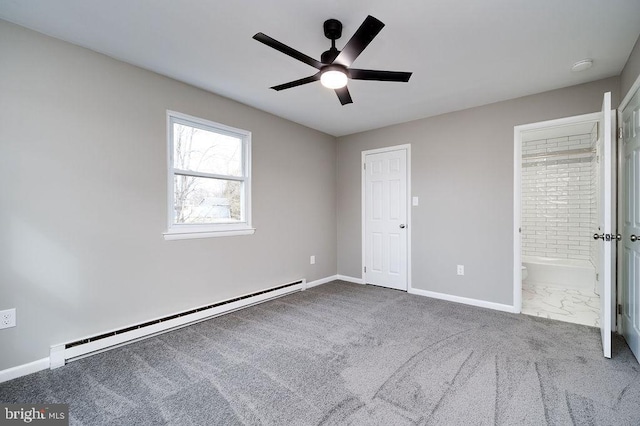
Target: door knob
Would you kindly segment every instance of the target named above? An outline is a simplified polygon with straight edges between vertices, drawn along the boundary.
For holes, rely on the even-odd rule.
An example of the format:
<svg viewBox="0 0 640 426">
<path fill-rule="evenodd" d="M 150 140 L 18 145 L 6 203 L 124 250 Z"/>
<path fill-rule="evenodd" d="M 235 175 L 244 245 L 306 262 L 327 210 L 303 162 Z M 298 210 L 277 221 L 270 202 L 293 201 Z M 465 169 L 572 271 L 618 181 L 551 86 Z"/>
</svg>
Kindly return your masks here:
<svg viewBox="0 0 640 426">
<path fill-rule="evenodd" d="M 401 224 L 398 226 L 402 229 L 404 229 L 406 227 L 405 224 Z"/>
<path fill-rule="evenodd" d="M 638 237 L 636 235 L 632 234 L 630 235 L 630 239 L 632 242 L 636 242 L 638 239 Z"/>
<path fill-rule="evenodd" d="M 603 234 L 599 234 L 595 233 L 593 236 L 594 240 L 596 240 L 600 239 L 604 240 L 604 232 Z"/>
</svg>

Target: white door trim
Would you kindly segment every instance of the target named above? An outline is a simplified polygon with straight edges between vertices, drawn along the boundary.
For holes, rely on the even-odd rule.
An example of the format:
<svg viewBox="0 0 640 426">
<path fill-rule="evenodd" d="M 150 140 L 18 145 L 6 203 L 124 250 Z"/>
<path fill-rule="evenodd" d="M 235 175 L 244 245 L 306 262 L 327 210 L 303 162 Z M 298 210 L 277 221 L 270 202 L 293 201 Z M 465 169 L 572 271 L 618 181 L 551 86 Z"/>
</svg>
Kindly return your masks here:
<svg viewBox="0 0 640 426">
<path fill-rule="evenodd" d="M 621 233 L 624 226 L 624 219 L 623 198 L 624 194 L 621 190 L 623 187 L 623 180 L 625 176 L 625 168 L 623 144 L 622 138 L 618 137 L 618 129 L 622 127 L 623 123 L 622 112 L 632 98 L 626 99 L 625 96 L 625 101 L 616 111 L 616 115 L 615 130 L 616 140 L 614 144 L 616 149 L 615 153 L 616 161 L 616 175 L 615 179 L 616 187 L 616 193 L 613 202 L 617 204 L 616 213 L 616 225 L 613 231 L 616 234 Z M 616 269 L 616 277 L 615 282 L 611 284 L 616 287 L 615 297 L 613 301 L 615 316 L 615 322 L 617 331 L 622 335 L 622 313 L 618 311 L 618 306 L 623 304 L 622 296 L 623 290 L 623 261 L 624 251 L 621 250 L 622 255 L 619 255 L 616 247 L 616 256 L 615 263 L 611 266 Z M 640 75 L 636 82 L 640 84 Z"/>
<path fill-rule="evenodd" d="M 602 114 L 599 112 L 570 117 L 567 117 L 522 125 L 514 126 L 514 200 L 513 233 L 514 237 L 513 256 L 513 305 L 515 313 L 521 313 L 522 305 L 521 236 L 520 230 L 521 226 L 521 189 L 522 135 L 524 132 L 553 127 L 559 127 L 567 125 L 583 123 L 587 122 L 600 121 Z"/>
<path fill-rule="evenodd" d="M 366 156 L 370 154 L 375 154 L 400 150 L 405 150 L 407 159 L 406 169 L 407 177 L 407 233 L 407 291 L 412 290 L 411 246 L 412 225 L 411 214 L 411 201 L 412 197 L 411 186 L 411 144 L 404 144 L 399 145 L 362 151 L 361 156 L 361 248 L 362 252 L 361 263 L 362 282 L 366 285 L 366 274 L 364 270 L 366 262 L 365 258 L 366 254 L 365 236 L 366 211 L 365 213 L 366 201 L 365 197 L 366 193 L 366 174 L 364 169 L 366 162 Z"/>
</svg>

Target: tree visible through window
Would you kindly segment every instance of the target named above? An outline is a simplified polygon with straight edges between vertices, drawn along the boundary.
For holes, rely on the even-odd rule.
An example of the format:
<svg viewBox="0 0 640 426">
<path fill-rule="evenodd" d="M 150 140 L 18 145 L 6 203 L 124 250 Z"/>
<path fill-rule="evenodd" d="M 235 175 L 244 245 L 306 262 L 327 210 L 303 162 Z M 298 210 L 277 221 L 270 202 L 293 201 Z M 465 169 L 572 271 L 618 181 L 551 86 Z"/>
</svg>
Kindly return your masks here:
<svg viewBox="0 0 640 426">
<path fill-rule="evenodd" d="M 249 166 L 250 132 L 232 128 L 181 114 L 169 112 L 169 137 L 171 202 L 170 211 L 170 231 L 181 232 L 201 232 L 249 228 Z M 201 225 L 196 230 L 195 225 Z"/>
</svg>

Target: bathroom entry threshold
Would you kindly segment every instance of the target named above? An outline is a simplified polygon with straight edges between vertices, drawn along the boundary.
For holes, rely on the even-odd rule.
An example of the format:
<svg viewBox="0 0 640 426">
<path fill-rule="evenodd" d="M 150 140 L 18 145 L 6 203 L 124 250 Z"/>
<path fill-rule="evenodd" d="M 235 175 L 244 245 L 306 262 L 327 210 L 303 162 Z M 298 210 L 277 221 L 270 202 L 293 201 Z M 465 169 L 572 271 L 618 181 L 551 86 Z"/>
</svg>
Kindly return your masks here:
<svg viewBox="0 0 640 426">
<path fill-rule="evenodd" d="M 600 297 L 592 291 L 587 290 L 562 287 L 544 283 L 529 283 L 523 282 L 522 289 L 523 300 L 521 312 L 524 314 L 590 326 L 600 327 Z"/>
</svg>

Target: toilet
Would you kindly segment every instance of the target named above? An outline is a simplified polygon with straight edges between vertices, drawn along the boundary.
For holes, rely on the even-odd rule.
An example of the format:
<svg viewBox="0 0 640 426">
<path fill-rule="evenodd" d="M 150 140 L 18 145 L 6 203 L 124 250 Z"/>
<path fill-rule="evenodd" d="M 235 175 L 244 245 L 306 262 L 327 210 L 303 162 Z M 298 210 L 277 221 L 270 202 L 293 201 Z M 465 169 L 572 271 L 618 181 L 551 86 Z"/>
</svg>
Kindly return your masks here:
<svg viewBox="0 0 640 426">
<path fill-rule="evenodd" d="M 523 265 L 521 267 L 522 281 L 524 281 L 528 276 L 528 274 L 527 267 Z"/>
</svg>

